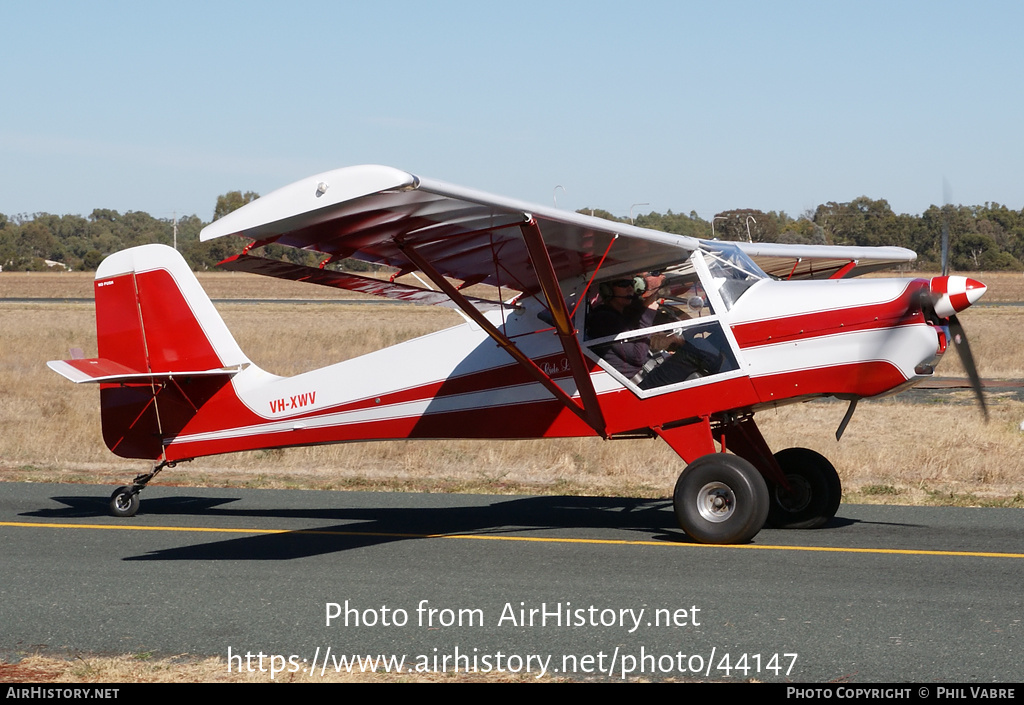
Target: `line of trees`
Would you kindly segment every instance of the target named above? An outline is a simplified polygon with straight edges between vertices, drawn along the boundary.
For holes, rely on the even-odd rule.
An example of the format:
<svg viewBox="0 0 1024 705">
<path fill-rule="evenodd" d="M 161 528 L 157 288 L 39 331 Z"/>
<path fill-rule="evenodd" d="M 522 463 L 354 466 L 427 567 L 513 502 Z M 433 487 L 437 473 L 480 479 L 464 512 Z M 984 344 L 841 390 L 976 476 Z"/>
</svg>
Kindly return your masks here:
<svg viewBox="0 0 1024 705">
<path fill-rule="evenodd" d="M 782 212 L 741 209 L 719 212 L 709 222 L 696 214 L 652 213 L 635 217 L 635 225 L 694 237 L 763 242 L 879 246 L 896 245 L 914 250 L 922 267 L 938 267 L 942 229 L 949 229 L 951 267 L 959 271 L 1024 270 L 1024 212 L 991 202 L 981 206 L 932 206 L 921 215 L 895 214 L 884 199 L 873 200 L 865 196 L 846 203 L 829 202 L 794 218 Z M 144 212 L 132 211 L 122 214 L 110 209 L 96 209 L 88 216 L 39 214 L 7 216 L 0 213 L 0 266 L 5 272 L 49 269 L 94 270 L 104 257 L 120 249 L 146 243 L 173 244 L 175 221 L 155 218 Z M 176 224 L 178 249 L 195 270 L 208 269 L 245 246 L 239 238 L 224 238 L 200 244 L 199 232 L 206 224 L 196 215 L 179 217 Z M 256 193 L 233 191 L 218 197 L 214 213 L 216 219 L 258 197 Z M 316 254 L 282 247 L 267 255 L 311 265 L 317 261 Z M 579 210 L 622 223 L 630 220 L 599 209 Z M 364 263 L 350 262 L 351 268 L 366 269 Z"/>
<path fill-rule="evenodd" d="M 982 206 L 931 206 L 921 215 L 895 214 L 885 199 L 874 200 L 863 196 L 846 203 L 829 202 L 794 218 L 782 212 L 739 209 L 724 211 L 715 215 L 710 222 L 691 212 L 688 216 L 670 211 L 666 214 L 653 213 L 635 217 L 635 225 L 695 237 L 743 241 L 871 246 L 895 245 L 914 250 L 918 255 L 918 264 L 924 268 L 938 267 L 941 259 L 941 235 L 944 228 L 949 230 L 951 268 L 961 271 L 1021 270 L 1024 266 L 1024 210 L 1018 211 L 996 203 L 987 203 Z M 628 223 L 628 218 L 614 216 L 602 210 L 580 209 L 580 213 L 588 213 Z"/>
<path fill-rule="evenodd" d="M 184 216 L 177 219 L 159 219 L 140 211 L 130 211 L 123 214 L 110 209 L 95 209 L 89 216 L 40 214 L 11 216 L 0 215 L 0 265 L 3 271 L 94 270 L 107 255 L 122 249 L 143 244 L 156 243 L 171 245 L 176 242 L 178 250 L 194 270 L 213 269 L 218 262 L 241 251 L 246 243 L 238 238 L 220 238 L 203 244 L 199 239 L 200 230 L 208 224 L 195 215 Z M 257 198 L 257 193 L 234 191 L 218 197 L 214 211 L 215 220 Z M 268 255 L 306 264 L 316 264 L 316 254 L 291 248 L 270 246 Z"/>
</svg>

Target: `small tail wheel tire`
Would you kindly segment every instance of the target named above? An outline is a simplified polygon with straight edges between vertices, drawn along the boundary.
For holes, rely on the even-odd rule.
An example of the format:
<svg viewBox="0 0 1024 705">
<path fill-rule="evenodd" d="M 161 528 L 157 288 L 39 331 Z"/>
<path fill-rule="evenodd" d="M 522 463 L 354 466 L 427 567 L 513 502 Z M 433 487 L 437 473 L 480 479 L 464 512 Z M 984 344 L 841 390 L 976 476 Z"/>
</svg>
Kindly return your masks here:
<svg viewBox="0 0 1024 705">
<path fill-rule="evenodd" d="M 109 506 L 111 512 L 114 516 L 125 518 L 135 516 L 139 508 L 140 502 L 137 490 L 130 486 L 123 486 L 116 489 L 111 495 Z"/>
<path fill-rule="evenodd" d="M 737 456 L 721 453 L 714 453 L 699 458 L 687 466 L 677 481 L 674 494 L 674 508 L 679 525 L 688 536 L 701 543 L 716 544 L 736 544 L 749 542 L 764 526 L 769 510 L 769 493 L 763 477 L 749 462 Z"/>
<path fill-rule="evenodd" d="M 841 503 L 842 490 L 840 478 L 833 465 L 821 454 L 807 448 L 789 448 L 774 454 L 790 486 L 789 490 L 775 483 L 769 488 L 771 501 L 768 519 L 768 526 L 783 529 L 812 529 L 822 527 L 834 517 Z"/>
</svg>

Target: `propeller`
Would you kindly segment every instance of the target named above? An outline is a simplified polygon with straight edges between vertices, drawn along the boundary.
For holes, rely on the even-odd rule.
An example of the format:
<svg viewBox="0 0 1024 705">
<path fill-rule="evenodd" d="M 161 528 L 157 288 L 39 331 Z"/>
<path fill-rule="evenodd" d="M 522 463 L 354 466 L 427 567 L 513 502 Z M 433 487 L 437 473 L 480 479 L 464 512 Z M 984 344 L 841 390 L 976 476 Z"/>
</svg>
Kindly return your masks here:
<svg viewBox="0 0 1024 705">
<path fill-rule="evenodd" d="M 973 390 L 987 422 L 989 417 L 979 374 L 965 332 L 956 315 L 979 299 L 986 291 L 986 286 L 977 280 L 956 276 L 948 276 L 949 266 L 949 225 L 951 201 L 951 188 L 947 179 L 943 176 L 943 213 L 941 239 L 941 277 L 932 278 L 930 282 L 930 300 L 935 317 L 947 319 L 950 333 L 962 364 L 967 373 Z"/>
<path fill-rule="evenodd" d="M 983 413 L 986 423 L 989 418 L 982 385 L 966 335 L 956 315 L 949 316 L 949 330 L 963 366 L 967 372 L 970 382 Z"/>
<path fill-rule="evenodd" d="M 935 318 L 946 319 L 953 342 L 987 422 L 988 412 L 980 377 L 965 332 L 956 315 L 981 298 L 987 289 L 985 285 L 976 280 L 961 276 L 944 276 L 934 277 L 929 281 L 929 295 L 926 303 L 930 306 Z"/>
</svg>

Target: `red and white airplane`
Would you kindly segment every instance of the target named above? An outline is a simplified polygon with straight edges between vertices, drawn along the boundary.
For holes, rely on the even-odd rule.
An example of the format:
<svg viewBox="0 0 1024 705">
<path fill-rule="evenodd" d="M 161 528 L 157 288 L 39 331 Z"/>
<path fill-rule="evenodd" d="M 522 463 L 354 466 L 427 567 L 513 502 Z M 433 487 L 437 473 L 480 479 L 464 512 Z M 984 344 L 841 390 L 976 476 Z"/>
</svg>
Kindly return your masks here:
<svg viewBox="0 0 1024 705">
<path fill-rule="evenodd" d="M 320 174 L 278 189 L 204 228 L 201 240 L 236 234 L 254 241 L 221 267 L 369 293 L 399 300 L 458 307 L 467 323 L 294 377 L 280 377 L 262 370 L 243 353 L 181 256 L 164 245 L 148 245 L 117 252 L 102 262 L 95 279 L 98 358 L 50 362 L 49 367 L 75 382 L 99 382 L 104 441 L 118 456 L 153 460 L 154 468 L 112 494 L 111 509 L 118 517 L 136 514 L 141 489 L 164 467 L 202 456 L 247 450 L 381 439 L 599 437 L 662 437 L 687 464 L 675 486 L 674 507 L 680 526 L 696 542 L 747 542 L 765 525 L 800 528 L 819 527 L 834 516 L 842 496 L 838 474 L 826 459 L 810 449 L 790 448 L 773 455 L 753 420 L 760 410 L 828 395 L 851 401 L 840 435 L 859 399 L 898 391 L 926 379 L 954 337 L 980 397 L 975 367 L 956 315 L 984 294 L 984 284 L 961 277 L 850 280 L 851 276 L 914 260 L 917 255 L 904 249 L 733 243 L 694 239 L 512 200 L 378 166 L 358 166 Z M 256 256 L 250 251 L 271 243 L 325 254 L 320 269 Z M 390 282 L 336 271 L 323 266 L 347 257 L 396 268 Z M 462 289 L 480 282 L 498 289 L 494 301 L 467 296 Z M 398 284 L 396 277 L 419 271 L 437 290 Z"/>
</svg>

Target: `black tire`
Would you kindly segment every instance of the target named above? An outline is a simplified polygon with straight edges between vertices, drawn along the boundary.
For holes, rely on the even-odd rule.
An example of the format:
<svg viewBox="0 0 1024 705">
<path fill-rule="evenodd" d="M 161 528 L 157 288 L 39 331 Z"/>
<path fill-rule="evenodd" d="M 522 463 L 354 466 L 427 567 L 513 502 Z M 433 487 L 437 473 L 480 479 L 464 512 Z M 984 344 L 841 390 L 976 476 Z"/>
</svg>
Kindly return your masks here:
<svg viewBox="0 0 1024 705">
<path fill-rule="evenodd" d="M 126 518 L 135 516 L 139 508 L 140 502 L 138 491 L 133 490 L 131 486 L 122 486 L 115 490 L 111 496 L 109 506 L 111 513 L 116 517 Z"/>
<path fill-rule="evenodd" d="M 769 493 L 763 477 L 750 463 L 740 457 L 723 453 L 715 453 L 698 458 L 681 473 L 674 491 L 674 507 L 678 523 L 688 536 L 701 543 L 718 544 L 746 543 L 752 539 L 764 525 L 769 509 Z"/>
<path fill-rule="evenodd" d="M 776 453 L 775 457 L 792 488 L 790 492 L 775 483 L 769 488 L 771 501 L 768 519 L 768 525 L 774 528 L 791 529 L 812 529 L 822 527 L 834 517 L 840 505 L 842 492 L 840 479 L 833 465 L 822 455 L 812 450 L 803 448 L 789 448 Z"/>
</svg>

